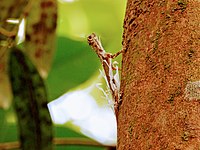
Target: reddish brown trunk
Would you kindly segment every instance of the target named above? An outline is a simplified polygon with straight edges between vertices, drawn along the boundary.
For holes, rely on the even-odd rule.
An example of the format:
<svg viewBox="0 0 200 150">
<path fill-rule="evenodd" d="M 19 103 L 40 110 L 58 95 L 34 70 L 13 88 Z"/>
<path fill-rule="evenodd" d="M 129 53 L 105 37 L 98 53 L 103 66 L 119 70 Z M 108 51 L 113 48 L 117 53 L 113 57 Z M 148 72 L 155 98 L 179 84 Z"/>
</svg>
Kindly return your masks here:
<svg viewBox="0 0 200 150">
<path fill-rule="evenodd" d="M 123 94 L 122 97 L 122 103 L 119 108 L 118 123 L 118 150 L 144 150 L 148 149 L 155 150 L 200 150 L 200 81 L 200 65 L 200 0 L 128 0 L 124 26 L 123 44 L 125 51 L 123 55 L 122 78 L 121 90 Z"/>
</svg>

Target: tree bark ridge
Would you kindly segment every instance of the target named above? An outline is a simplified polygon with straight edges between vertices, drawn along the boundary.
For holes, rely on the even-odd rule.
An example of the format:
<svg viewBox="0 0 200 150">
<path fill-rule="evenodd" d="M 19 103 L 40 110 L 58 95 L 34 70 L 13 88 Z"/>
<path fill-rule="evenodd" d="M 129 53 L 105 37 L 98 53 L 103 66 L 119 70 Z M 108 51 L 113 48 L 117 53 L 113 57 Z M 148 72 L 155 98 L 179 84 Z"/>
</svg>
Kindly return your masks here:
<svg viewBox="0 0 200 150">
<path fill-rule="evenodd" d="M 177 0 L 173 1 L 167 0 L 128 0 L 127 4 L 126 15 L 124 21 L 123 46 L 125 51 L 123 54 L 121 91 L 123 94 L 122 103 L 119 109 L 118 124 L 118 150 L 135 149 L 163 149 L 168 150 L 179 149 L 183 150 L 188 149 L 199 149 L 200 145 L 200 98 L 199 85 L 192 89 L 186 90 L 187 85 L 196 82 L 200 81 L 200 71 L 199 67 L 200 61 L 200 2 L 192 0 Z M 190 97 L 192 93 L 197 96 L 192 98 Z"/>
</svg>

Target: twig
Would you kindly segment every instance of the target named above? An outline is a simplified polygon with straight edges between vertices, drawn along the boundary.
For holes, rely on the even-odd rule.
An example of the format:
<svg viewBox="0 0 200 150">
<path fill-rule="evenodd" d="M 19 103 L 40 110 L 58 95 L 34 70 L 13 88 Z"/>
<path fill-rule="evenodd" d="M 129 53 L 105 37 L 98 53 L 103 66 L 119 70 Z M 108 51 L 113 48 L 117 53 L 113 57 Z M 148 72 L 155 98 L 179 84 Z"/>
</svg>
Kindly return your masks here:
<svg viewBox="0 0 200 150">
<path fill-rule="evenodd" d="M 15 30 L 11 31 L 7 31 L 7 30 L 1 27 L 0 28 L 0 34 L 1 34 L 8 37 L 12 37 L 16 35 L 17 33 L 17 31 Z"/>
<path fill-rule="evenodd" d="M 118 116 L 118 111 L 119 103 L 121 102 L 120 85 L 120 81 L 117 81 L 115 77 L 114 78 L 113 70 L 117 69 L 113 66 L 112 59 L 116 58 L 118 55 L 122 53 L 122 50 L 120 51 L 115 54 L 107 53 L 102 46 L 102 45 L 99 38 L 97 37 L 95 33 L 91 33 L 93 34 L 89 35 L 87 39 L 89 44 L 95 52 L 100 59 L 100 61 L 103 67 L 107 81 L 108 84 L 113 98 L 114 104 L 114 106 L 116 117 Z"/>
<path fill-rule="evenodd" d="M 58 146 L 64 145 L 68 146 L 66 145 L 73 145 L 88 146 L 103 147 L 109 148 L 113 148 L 116 146 L 110 146 L 104 145 L 92 140 L 84 138 L 54 138 L 53 141 L 54 144 Z M 0 143 L 0 149 L 3 150 L 19 149 L 20 147 L 20 142 L 16 141 L 14 142 L 12 142 Z"/>
</svg>

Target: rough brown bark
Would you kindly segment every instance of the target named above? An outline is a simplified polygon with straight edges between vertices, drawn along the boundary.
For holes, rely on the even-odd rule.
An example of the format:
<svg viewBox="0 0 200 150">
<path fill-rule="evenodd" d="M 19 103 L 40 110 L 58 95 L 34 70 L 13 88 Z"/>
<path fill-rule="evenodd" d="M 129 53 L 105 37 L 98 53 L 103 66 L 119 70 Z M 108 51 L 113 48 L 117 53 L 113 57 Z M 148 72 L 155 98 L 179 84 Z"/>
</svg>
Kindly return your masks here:
<svg viewBox="0 0 200 150">
<path fill-rule="evenodd" d="M 123 45 L 124 49 L 122 67 L 122 81 L 121 85 L 122 97 L 122 102 L 119 108 L 118 123 L 118 150 L 144 150 L 148 149 L 155 150 L 200 150 L 200 81 L 200 65 L 200 0 L 128 0 L 124 24 Z"/>
</svg>

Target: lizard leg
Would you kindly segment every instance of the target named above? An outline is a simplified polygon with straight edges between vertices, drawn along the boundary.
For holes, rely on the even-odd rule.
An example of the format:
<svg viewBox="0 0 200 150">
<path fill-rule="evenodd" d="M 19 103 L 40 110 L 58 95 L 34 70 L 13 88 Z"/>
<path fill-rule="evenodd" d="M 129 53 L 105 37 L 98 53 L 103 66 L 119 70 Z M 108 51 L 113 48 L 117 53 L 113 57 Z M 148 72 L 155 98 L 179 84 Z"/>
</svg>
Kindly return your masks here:
<svg viewBox="0 0 200 150">
<path fill-rule="evenodd" d="M 111 58 L 114 59 L 115 58 L 123 52 L 123 50 L 121 50 L 116 53 L 111 55 Z"/>
</svg>

